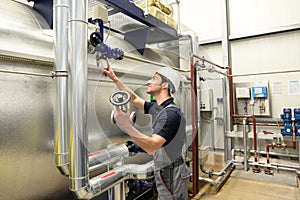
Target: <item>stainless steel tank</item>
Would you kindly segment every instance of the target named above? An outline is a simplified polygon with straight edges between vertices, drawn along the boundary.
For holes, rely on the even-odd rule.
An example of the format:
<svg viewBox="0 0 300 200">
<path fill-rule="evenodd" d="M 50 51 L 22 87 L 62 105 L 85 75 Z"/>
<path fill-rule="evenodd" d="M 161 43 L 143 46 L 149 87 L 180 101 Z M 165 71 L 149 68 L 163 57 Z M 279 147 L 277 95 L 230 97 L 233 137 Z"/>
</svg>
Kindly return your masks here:
<svg viewBox="0 0 300 200">
<path fill-rule="evenodd" d="M 54 81 L 50 75 L 53 68 L 53 32 L 48 26 L 45 20 L 29 6 L 10 0 L 3 0 L 0 6 L 0 116 L 0 199 L 31 199 L 75 199 L 69 190 L 68 178 L 61 175 L 55 166 L 53 153 L 54 145 L 54 106 L 55 102 Z M 95 55 L 89 55 L 88 90 L 88 122 L 89 144 L 88 151 L 92 152 L 105 148 L 109 145 L 124 143 L 130 138 L 116 126 L 110 122 L 112 107 L 109 101 L 110 95 L 117 89 L 113 83 L 101 74 L 101 70 L 96 66 Z M 111 66 L 129 87 L 146 100 L 151 98 L 145 92 L 145 83 L 158 67 L 160 67 L 145 61 L 153 61 L 167 65 L 174 64 L 173 59 L 163 55 L 158 50 L 146 49 L 144 56 L 140 55 L 132 46 L 116 36 L 112 35 L 107 41 L 110 45 L 124 50 L 128 56 L 120 61 L 111 62 Z M 185 112 L 190 112 L 190 101 L 189 85 L 183 84 L 179 93 L 175 96 L 176 100 Z M 136 127 L 147 134 L 151 134 L 150 118 L 132 107 L 137 113 Z M 140 156 L 127 162 L 143 163 L 151 158 L 148 156 Z M 187 114 L 188 124 L 190 124 L 190 118 Z"/>
</svg>

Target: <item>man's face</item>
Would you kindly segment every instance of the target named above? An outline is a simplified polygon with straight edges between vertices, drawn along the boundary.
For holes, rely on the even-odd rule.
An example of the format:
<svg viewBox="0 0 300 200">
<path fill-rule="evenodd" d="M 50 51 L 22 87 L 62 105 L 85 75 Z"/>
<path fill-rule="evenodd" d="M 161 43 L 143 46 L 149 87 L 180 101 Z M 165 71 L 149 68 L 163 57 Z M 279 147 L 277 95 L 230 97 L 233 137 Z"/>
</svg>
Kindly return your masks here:
<svg viewBox="0 0 300 200">
<path fill-rule="evenodd" d="M 146 92 L 149 94 L 154 94 L 160 92 L 162 88 L 163 84 L 162 85 L 162 80 L 161 76 L 157 73 L 155 73 L 151 79 L 147 81 L 147 87 L 148 85 Z"/>
</svg>

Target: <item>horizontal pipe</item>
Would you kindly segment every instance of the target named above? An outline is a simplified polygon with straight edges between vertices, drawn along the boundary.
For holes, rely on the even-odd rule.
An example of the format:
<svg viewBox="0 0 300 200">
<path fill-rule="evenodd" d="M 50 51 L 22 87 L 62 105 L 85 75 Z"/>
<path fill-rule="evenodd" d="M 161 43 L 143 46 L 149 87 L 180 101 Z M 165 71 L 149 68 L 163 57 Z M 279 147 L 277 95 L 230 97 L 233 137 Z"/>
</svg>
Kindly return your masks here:
<svg viewBox="0 0 300 200">
<path fill-rule="evenodd" d="M 124 158 L 128 157 L 129 156 L 129 152 L 127 146 L 124 144 L 120 144 L 122 145 L 118 145 L 92 153 L 88 155 L 89 163 L 89 172 L 92 172 L 105 166 L 109 166 L 115 163 L 116 163 Z"/>
<path fill-rule="evenodd" d="M 201 171 L 207 174 L 211 174 L 213 175 L 220 176 L 215 180 L 211 180 L 213 179 L 200 177 L 199 176 L 199 180 L 202 181 L 208 182 L 212 184 L 212 185 L 216 185 L 222 182 L 221 181 L 221 180 L 225 175 L 227 171 L 230 167 L 234 165 L 234 161 L 233 160 L 229 161 L 225 167 L 219 172 L 215 173 L 216 172 L 210 173 L 208 171 L 204 170 L 204 168 L 201 164 L 200 167 Z M 205 171 L 202 171 L 203 170 Z"/>
<path fill-rule="evenodd" d="M 204 165 L 200 165 L 200 169 L 203 173 L 208 174 L 214 175 L 216 176 L 220 176 L 224 175 L 229 168 L 233 165 L 233 161 L 231 159 L 231 162 L 230 160 L 222 170 L 218 172 L 214 172 L 213 170 L 213 172 L 207 171 L 204 167 Z"/>
<path fill-rule="evenodd" d="M 276 169 L 280 169 L 290 171 L 295 171 L 295 173 L 297 169 L 300 169 L 300 166 L 288 165 L 283 165 L 276 163 L 272 163 L 268 164 L 264 162 L 265 163 L 260 162 L 258 163 L 249 163 L 249 165 L 257 165 L 261 167 L 267 167 Z M 250 160 L 249 162 L 251 162 Z"/>
<path fill-rule="evenodd" d="M 0 70 L 0 73 L 7 73 L 11 74 L 24 75 L 37 76 L 44 77 L 48 77 L 53 78 L 53 75 L 49 74 L 34 73 L 30 72 L 12 71 L 14 70 Z"/>
<path fill-rule="evenodd" d="M 290 158 L 299 158 L 299 155 L 297 154 L 284 154 L 280 153 L 270 152 L 269 154 L 273 156 L 289 157 Z M 265 151 L 257 151 L 258 154 L 267 154 L 267 152 Z M 245 151 L 242 149 L 235 149 L 236 151 L 244 153 L 243 152 Z M 254 153 L 254 150 L 250 150 L 250 153 Z"/>
<path fill-rule="evenodd" d="M 234 75 L 231 77 L 236 77 L 251 76 L 257 76 L 266 75 L 281 74 L 292 73 L 296 73 L 300 72 L 300 70 L 288 70 L 286 71 L 281 71 L 265 72 L 259 72 L 255 73 L 243 74 Z"/>
<path fill-rule="evenodd" d="M 32 64 L 30 65 L 34 64 L 40 66 L 54 67 L 53 66 L 53 62 L 51 61 L 37 60 L 39 59 L 28 58 L 16 56 L 0 54 L 0 60 L 11 62 L 16 62 L 26 64 L 24 63 L 28 64 Z"/>
<path fill-rule="evenodd" d="M 144 179 L 148 178 L 153 177 L 154 173 L 154 165 L 153 161 L 151 161 L 143 165 L 131 164 L 121 166 L 100 175 L 93 178 L 89 180 L 89 185 L 86 187 L 76 191 L 73 191 L 79 199 L 90 199 L 104 192 L 118 184 L 128 179 Z"/>
<path fill-rule="evenodd" d="M 202 57 L 195 55 L 191 55 L 194 57 L 204 62 L 206 62 L 217 67 L 221 69 L 229 69 L 229 67 L 224 67 L 214 63 L 208 60 L 203 57 Z"/>
<path fill-rule="evenodd" d="M 275 123 L 256 123 L 256 126 L 267 126 L 280 127 L 284 127 L 284 124 L 282 123 L 279 124 Z M 235 122 L 234 125 L 242 125 L 242 122 Z M 252 122 L 248 122 L 248 125 L 253 125 L 253 123 Z"/>
<path fill-rule="evenodd" d="M 270 162 L 268 165 L 266 162 L 258 161 L 260 162 L 254 162 L 254 161 L 249 159 L 248 161 L 249 165 L 258 165 L 264 167 L 268 167 L 273 166 L 273 168 L 280 168 L 278 167 L 285 168 L 291 168 L 296 170 L 300 169 L 300 165 L 294 165 L 296 164 L 290 165 L 286 164 L 274 163 Z M 237 149 L 232 149 L 232 157 L 234 158 L 235 156 L 234 156 L 237 151 L 240 151 Z M 233 160 L 234 164 L 239 163 L 240 163 L 242 162 L 238 160 L 234 160 L 234 159 Z"/>
</svg>

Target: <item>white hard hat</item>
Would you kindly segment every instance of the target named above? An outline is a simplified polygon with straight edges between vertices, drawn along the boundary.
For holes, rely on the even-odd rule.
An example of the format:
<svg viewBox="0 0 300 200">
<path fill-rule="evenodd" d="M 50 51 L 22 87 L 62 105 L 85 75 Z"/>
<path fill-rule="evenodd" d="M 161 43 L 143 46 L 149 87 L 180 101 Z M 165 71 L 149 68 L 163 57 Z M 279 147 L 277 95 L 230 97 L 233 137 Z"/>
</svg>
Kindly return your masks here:
<svg viewBox="0 0 300 200">
<path fill-rule="evenodd" d="M 173 86 L 174 87 L 169 87 L 171 93 L 174 93 L 178 91 L 180 83 L 180 78 L 177 72 L 170 67 L 162 67 L 164 68 L 160 68 L 157 72 L 158 74 L 162 75 L 168 79 L 171 83 Z"/>
</svg>

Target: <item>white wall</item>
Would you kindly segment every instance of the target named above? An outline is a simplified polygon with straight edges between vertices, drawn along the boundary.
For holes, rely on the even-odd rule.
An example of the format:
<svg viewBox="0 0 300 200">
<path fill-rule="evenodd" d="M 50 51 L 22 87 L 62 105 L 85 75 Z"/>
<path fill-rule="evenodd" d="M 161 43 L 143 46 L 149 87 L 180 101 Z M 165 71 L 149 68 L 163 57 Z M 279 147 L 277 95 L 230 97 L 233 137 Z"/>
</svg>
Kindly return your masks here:
<svg viewBox="0 0 300 200">
<path fill-rule="evenodd" d="M 233 75 L 259 74 L 240 77 L 234 77 L 234 82 L 257 81 L 268 80 L 271 87 L 273 82 L 282 81 L 283 89 L 282 94 L 273 95 L 272 86 L 270 89 L 271 93 L 272 117 L 278 118 L 281 112 L 283 107 L 300 107 L 300 94 L 292 95 L 288 92 L 289 81 L 294 80 L 300 80 L 299 73 L 294 72 L 277 74 L 258 75 L 262 73 L 296 70 L 300 69 L 300 30 L 254 37 L 249 37 L 245 39 L 230 41 L 230 50 Z M 300 27 L 300 0 L 228 0 L 229 24 L 229 38 L 254 35 L 264 32 L 265 33 L 287 28 L 293 26 Z M 223 9 L 222 4 L 226 0 L 200 0 L 194 1 L 190 0 L 180 1 L 181 7 L 181 22 L 185 24 L 198 33 L 200 43 L 215 40 L 222 37 L 222 27 L 221 20 Z M 215 63 L 223 65 L 223 55 L 221 42 L 214 43 L 200 46 L 199 54 L 206 57 Z"/>
<path fill-rule="evenodd" d="M 272 118 L 279 118 L 283 108 L 289 107 L 292 108 L 300 107 L 300 94 L 290 94 L 289 90 L 293 87 L 300 89 L 300 0 L 227 0 L 228 4 L 229 36 L 229 53 L 234 77 L 233 82 L 248 82 L 269 81 L 269 89 Z M 179 2 L 181 3 L 181 22 L 185 24 L 197 33 L 199 38 L 200 47 L 199 54 L 219 65 L 223 65 L 224 51 L 221 44 L 223 23 L 222 25 L 222 19 L 224 8 L 223 4 L 226 0 L 184 0 Z M 224 148 L 223 143 L 223 133 L 215 131 L 214 136 L 215 148 Z M 211 88 L 215 91 L 214 98 L 221 97 L 220 85 L 209 84 Z M 286 32 L 274 33 L 279 30 L 289 29 L 297 27 L 297 30 Z M 282 73 L 268 73 L 269 72 L 284 72 Z M 262 35 L 262 33 L 272 33 L 274 34 L 268 34 Z M 217 125 L 216 129 L 222 130 Z M 238 78 L 237 75 L 245 75 Z M 292 81 L 293 85 L 289 85 Z M 214 101 L 216 107 L 216 99 Z"/>
</svg>

